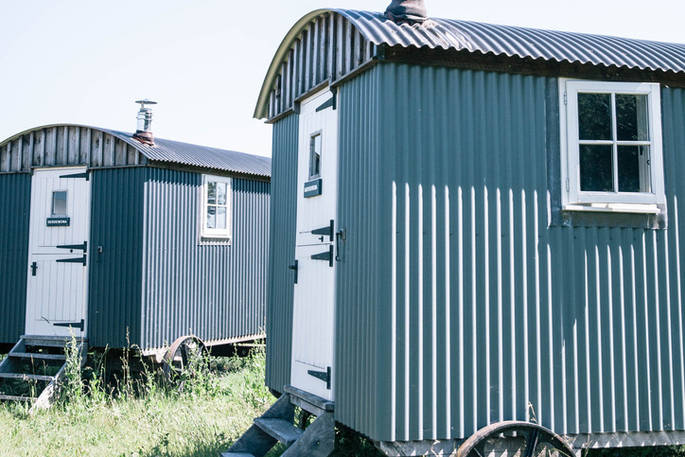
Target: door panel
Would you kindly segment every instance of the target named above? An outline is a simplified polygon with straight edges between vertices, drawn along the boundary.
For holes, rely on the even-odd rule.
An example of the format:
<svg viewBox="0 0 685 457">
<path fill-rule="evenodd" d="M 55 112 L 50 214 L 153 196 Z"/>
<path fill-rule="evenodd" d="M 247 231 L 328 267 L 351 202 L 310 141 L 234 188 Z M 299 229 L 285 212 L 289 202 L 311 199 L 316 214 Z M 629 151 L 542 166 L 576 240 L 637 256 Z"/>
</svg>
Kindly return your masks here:
<svg viewBox="0 0 685 457">
<path fill-rule="evenodd" d="M 330 107 L 318 112 L 315 109 L 332 97 L 331 92 L 327 90 L 301 103 L 300 116 L 298 158 L 298 177 L 297 230 L 295 256 L 298 262 L 298 280 L 294 287 L 293 337 L 291 382 L 293 386 L 327 399 L 334 400 L 333 379 L 325 379 L 329 370 L 334 373 L 334 346 L 335 274 L 334 247 L 335 220 L 337 212 L 337 168 L 338 164 L 337 143 L 337 111 Z"/>
<path fill-rule="evenodd" d="M 39 335 L 85 336 L 85 324 L 87 305 L 88 256 L 87 249 L 90 221 L 90 183 L 83 177 L 63 177 L 86 172 L 84 168 L 35 169 L 32 181 L 27 291 L 26 334 Z"/>
</svg>

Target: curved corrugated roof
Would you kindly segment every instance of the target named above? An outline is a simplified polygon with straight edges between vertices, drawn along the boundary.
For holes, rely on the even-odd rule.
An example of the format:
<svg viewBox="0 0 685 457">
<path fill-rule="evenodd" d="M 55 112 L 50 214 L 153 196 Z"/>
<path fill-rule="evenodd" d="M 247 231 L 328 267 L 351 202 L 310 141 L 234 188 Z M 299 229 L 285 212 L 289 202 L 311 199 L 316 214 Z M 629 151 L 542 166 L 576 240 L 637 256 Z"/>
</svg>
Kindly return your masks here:
<svg viewBox="0 0 685 457">
<path fill-rule="evenodd" d="M 468 21 L 434 18 L 419 24 L 398 24 L 388 19 L 382 13 L 342 9 L 319 9 L 307 14 L 294 25 L 285 37 L 276 53 L 264 80 L 255 112 L 255 117 L 264 117 L 269 94 L 280 69 L 280 65 L 303 30 L 318 17 L 330 14 L 339 14 L 348 20 L 364 38 L 376 45 L 451 50 L 548 61 L 586 64 L 598 66 L 669 72 L 680 74 L 685 73 L 685 44 L 668 43 L 597 35 L 490 24 Z"/>
<path fill-rule="evenodd" d="M 131 133 L 78 124 L 52 124 L 32 128 L 19 133 L 1 142 L 1 146 L 22 136 L 37 130 L 55 127 L 73 127 L 88 128 L 109 134 L 125 142 L 137 150 L 150 161 L 160 163 L 171 163 L 256 176 L 271 177 L 271 158 L 253 155 L 245 153 L 186 143 L 171 140 L 156 138 L 154 146 L 146 145 L 135 139 Z"/>
<path fill-rule="evenodd" d="M 685 73 L 685 45 L 580 33 L 566 32 L 447 19 L 432 19 L 420 24 L 398 24 L 386 18 L 380 13 L 339 9 L 334 11 L 350 20 L 362 34 L 366 38 L 378 45 L 410 47 L 451 50 L 465 50 L 471 52 L 574 63 L 620 67 L 644 70 Z"/>
<path fill-rule="evenodd" d="M 135 139 L 131 133 L 100 129 L 121 139 L 134 147 L 150 160 L 155 162 L 179 164 L 259 176 L 269 177 L 271 173 L 271 158 L 258 156 L 240 152 L 215 148 L 158 138 L 154 140 L 154 146 L 144 144 Z"/>
</svg>

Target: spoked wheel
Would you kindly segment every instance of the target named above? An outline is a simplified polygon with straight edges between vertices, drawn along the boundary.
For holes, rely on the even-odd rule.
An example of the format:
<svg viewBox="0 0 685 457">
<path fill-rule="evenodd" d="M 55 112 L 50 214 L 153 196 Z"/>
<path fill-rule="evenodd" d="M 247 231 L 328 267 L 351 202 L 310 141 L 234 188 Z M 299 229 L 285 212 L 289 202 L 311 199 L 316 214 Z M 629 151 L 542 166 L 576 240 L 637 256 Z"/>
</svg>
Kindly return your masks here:
<svg viewBox="0 0 685 457">
<path fill-rule="evenodd" d="M 519 455 L 523 457 L 574 457 L 573 451 L 561 437 L 553 432 L 537 424 L 519 421 L 509 421 L 492 424 L 480 430 L 463 442 L 457 453 L 457 457 L 483 457 L 505 453 L 509 455 Z"/>
<path fill-rule="evenodd" d="M 204 343 L 198 337 L 190 335 L 178 338 L 169 348 L 166 353 L 163 360 L 163 367 L 165 375 L 169 379 L 181 374 L 189 368 L 192 363 L 202 363 L 204 358 L 207 354 L 207 349 Z"/>
</svg>

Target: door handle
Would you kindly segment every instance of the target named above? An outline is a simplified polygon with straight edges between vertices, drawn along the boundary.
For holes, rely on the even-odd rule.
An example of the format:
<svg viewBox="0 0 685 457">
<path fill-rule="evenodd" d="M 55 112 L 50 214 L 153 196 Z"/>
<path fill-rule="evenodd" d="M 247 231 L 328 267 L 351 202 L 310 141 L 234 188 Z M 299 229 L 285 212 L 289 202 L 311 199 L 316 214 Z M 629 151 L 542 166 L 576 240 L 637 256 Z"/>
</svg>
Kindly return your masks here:
<svg viewBox="0 0 685 457">
<path fill-rule="evenodd" d="M 32 272 L 32 276 L 36 276 L 37 274 L 38 265 L 37 262 L 32 262 L 32 264 L 30 266 Z"/>
<path fill-rule="evenodd" d="M 335 239 L 336 251 L 335 259 L 338 263 L 339 262 L 341 261 L 340 248 L 340 241 L 346 241 L 346 233 L 345 229 L 342 229 L 337 232 L 336 233 L 336 241 Z"/>
<path fill-rule="evenodd" d="M 297 284 L 298 282 L 298 260 L 295 260 L 293 265 L 289 265 L 288 268 L 289 269 L 294 270 L 294 284 Z"/>
</svg>

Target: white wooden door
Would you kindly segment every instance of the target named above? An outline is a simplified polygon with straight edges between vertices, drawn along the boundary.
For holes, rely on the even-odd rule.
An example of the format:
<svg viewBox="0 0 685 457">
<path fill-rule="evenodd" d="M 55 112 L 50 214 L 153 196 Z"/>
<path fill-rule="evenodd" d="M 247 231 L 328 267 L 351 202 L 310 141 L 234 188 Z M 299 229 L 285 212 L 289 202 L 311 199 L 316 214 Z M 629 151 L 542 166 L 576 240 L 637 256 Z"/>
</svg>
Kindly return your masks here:
<svg viewBox="0 0 685 457">
<path fill-rule="evenodd" d="M 26 335 L 64 336 L 85 337 L 87 305 L 88 262 L 87 251 L 90 226 L 90 183 L 86 178 L 86 168 L 51 168 L 35 170 L 32 179 L 31 197 L 26 316 Z"/>
<path fill-rule="evenodd" d="M 295 251 L 297 281 L 294 286 L 293 332 L 291 375 L 291 382 L 294 387 L 330 400 L 334 399 L 333 373 L 334 367 L 335 261 L 335 244 L 338 180 L 338 111 L 328 104 L 334 95 L 327 90 L 301 102 L 299 122 L 297 221 L 296 247 Z"/>
</svg>

